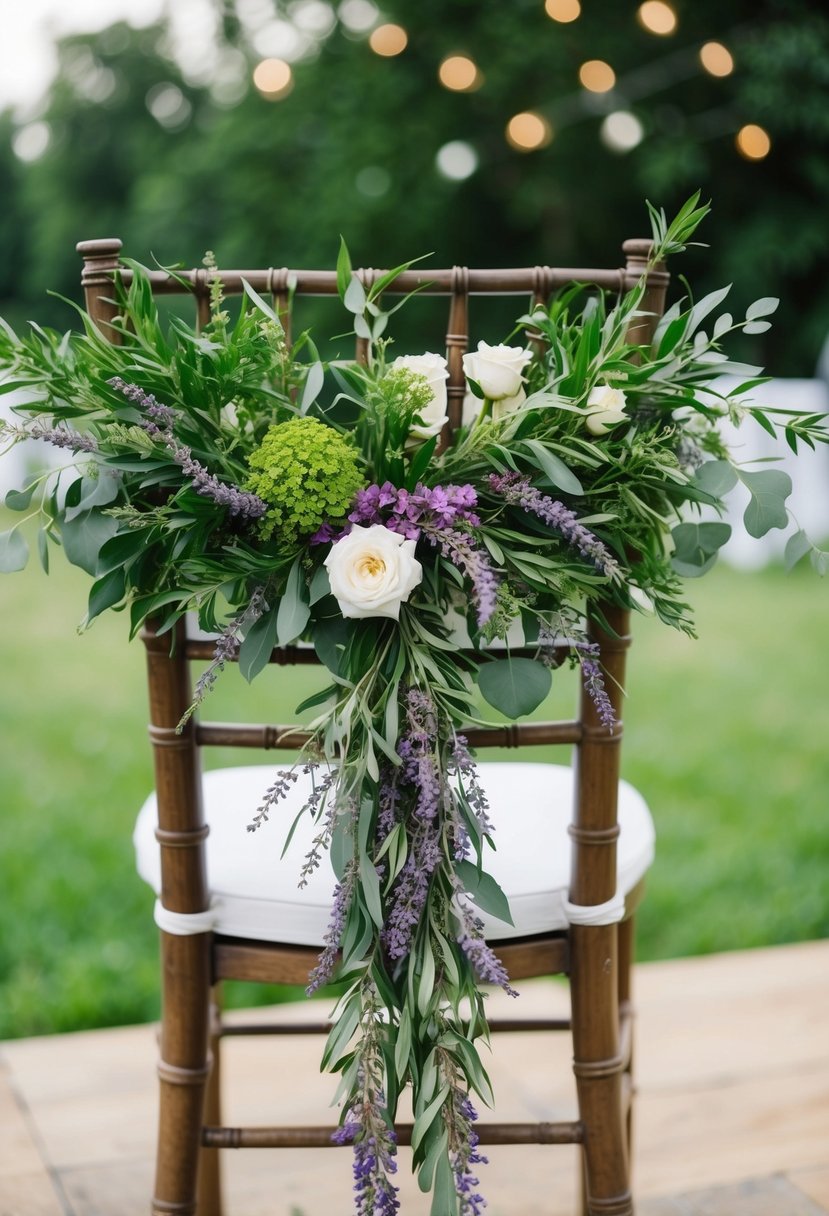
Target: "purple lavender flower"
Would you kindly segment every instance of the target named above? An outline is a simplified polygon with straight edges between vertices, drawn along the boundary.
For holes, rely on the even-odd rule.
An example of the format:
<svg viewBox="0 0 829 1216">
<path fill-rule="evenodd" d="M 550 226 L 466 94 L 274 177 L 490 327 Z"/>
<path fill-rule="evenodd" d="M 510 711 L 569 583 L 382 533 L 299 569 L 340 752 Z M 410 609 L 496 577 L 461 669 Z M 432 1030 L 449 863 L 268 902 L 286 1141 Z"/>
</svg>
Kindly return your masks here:
<svg viewBox="0 0 829 1216">
<path fill-rule="evenodd" d="M 277 803 L 286 797 L 292 786 L 298 779 L 299 774 L 292 769 L 278 771 L 275 779 L 271 786 L 266 790 L 261 803 L 257 809 L 251 822 L 247 827 L 248 832 L 256 831 L 263 823 L 268 821 L 270 812 Z"/>
<path fill-rule="evenodd" d="M 511 987 L 506 969 L 485 940 L 483 934 L 483 923 L 461 897 L 463 893 L 460 884 L 456 881 L 457 907 L 463 921 L 463 930 L 457 941 L 469 961 L 480 981 L 501 987 L 507 994 L 516 997 L 519 993 Z"/>
<path fill-rule="evenodd" d="M 459 1216 L 480 1216 L 486 1206 L 486 1199 L 476 1190 L 480 1181 L 472 1172 L 472 1166 L 488 1163 L 488 1158 L 478 1151 L 480 1141 L 474 1125 L 478 1118 L 478 1114 L 468 1096 L 455 1089 L 453 1096 L 455 1134 L 461 1145 L 450 1154 L 450 1158 L 459 1202 Z"/>
<path fill-rule="evenodd" d="M 261 518 L 268 510 L 268 504 L 255 494 L 221 482 L 193 457 L 191 449 L 176 439 L 171 429 L 177 414 L 170 407 L 160 404 L 151 394 L 147 394 L 138 386 L 126 383 L 117 376 L 108 382 L 143 409 L 145 416 L 139 425 L 153 438 L 163 443 L 169 450 L 174 461 L 191 480 L 192 486 L 198 494 L 210 498 L 219 505 L 227 508 L 230 514 L 253 519 Z"/>
<path fill-rule="evenodd" d="M 189 719 L 213 688 L 219 675 L 223 670 L 227 662 L 235 660 L 238 654 L 241 638 L 268 608 L 262 587 L 256 587 L 246 608 L 229 622 L 216 641 L 213 658 L 210 664 L 197 681 L 191 703 L 176 728 L 179 734 Z"/>
<path fill-rule="evenodd" d="M 478 547 L 475 538 L 468 533 L 449 528 L 430 527 L 424 527 L 424 534 L 431 543 L 439 548 L 443 556 L 457 566 L 470 581 L 478 626 L 483 627 L 496 611 L 498 580 L 486 554 Z"/>
<path fill-rule="evenodd" d="M 95 453 L 98 449 L 98 445 L 94 437 L 65 427 L 48 427 L 41 423 L 36 423 L 31 430 L 27 433 L 29 437 L 42 440 L 60 448 L 68 449 L 78 452 Z"/>
<path fill-rule="evenodd" d="M 612 578 L 618 573 L 618 563 L 604 544 L 588 529 L 579 523 L 576 514 L 559 501 L 553 499 L 531 486 L 529 478 L 513 472 L 502 474 L 490 474 L 488 480 L 492 490 L 503 497 L 510 505 L 515 506 L 536 517 L 561 534 L 565 540 L 607 577 Z"/>
<path fill-rule="evenodd" d="M 317 965 L 310 974 L 306 995 L 311 996 L 320 988 L 331 980 L 337 960 L 337 954 L 349 909 L 358 872 L 358 864 L 353 860 L 346 866 L 342 881 L 335 886 L 331 914 L 324 940 L 324 948 L 319 957 Z"/>
<path fill-rule="evenodd" d="M 397 1163 L 394 1154 L 396 1146 L 396 1133 L 382 1119 L 383 1094 L 376 1094 L 374 1103 L 353 1107 L 348 1111 L 342 1124 L 332 1135 L 332 1141 L 339 1145 L 352 1143 L 354 1153 L 353 1170 L 356 1216 L 394 1216 L 399 1211 L 398 1190 L 389 1179 L 397 1172 Z"/>
<path fill-rule="evenodd" d="M 587 642 L 575 642 L 575 648 L 578 653 L 584 687 L 591 699 L 601 722 L 612 732 L 617 723 L 617 718 L 604 682 L 604 676 L 598 661 L 600 650 L 598 644 Z"/>
</svg>

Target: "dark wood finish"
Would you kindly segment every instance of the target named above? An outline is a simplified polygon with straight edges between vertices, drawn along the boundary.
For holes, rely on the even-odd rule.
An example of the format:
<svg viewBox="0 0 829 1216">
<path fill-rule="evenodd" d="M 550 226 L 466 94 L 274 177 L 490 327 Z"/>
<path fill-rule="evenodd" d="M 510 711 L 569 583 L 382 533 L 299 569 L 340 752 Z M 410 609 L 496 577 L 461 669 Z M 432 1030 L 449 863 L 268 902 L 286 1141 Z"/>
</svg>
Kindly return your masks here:
<svg viewBox="0 0 829 1216">
<path fill-rule="evenodd" d="M 283 1025 L 220 1026 L 216 1006 L 211 1014 L 211 985 L 228 978 L 304 985 L 318 951 L 286 943 L 246 941 L 205 933 L 180 938 L 162 932 L 163 990 L 160 1077 L 161 1085 L 155 1216 L 222 1216 L 217 1151 L 219 1147 L 330 1145 L 331 1128 L 223 1128 L 219 1112 L 220 1042 L 222 1035 L 324 1033 L 329 1025 L 320 1021 Z M 619 925 L 571 926 L 567 932 L 494 944 L 513 979 L 556 972 L 570 975 L 572 1018 L 492 1021 L 493 1031 L 571 1030 L 580 1119 L 571 1123 L 478 1125 L 482 1143 L 582 1144 L 584 1168 L 585 1216 L 633 1216 L 629 1171 L 632 1046 L 630 975 L 633 933 L 631 919 Z M 297 726 L 208 723 L 192 718 L 180 736 L 175 728 L 190 700 L 189 663 L 213 658 L 213 641 L 188 637 L 181 625 L 171 644 L 149 626 L 144 630 L 150 693 L 150 734 L 154 751 L 158 793 L 163 905 L 177 912 L 196 913 L 208 907 L 199 757 L 201 746 L 219 745 L 296 750 L 308 739 Z M 619 754 L 622 740 L 621 703 L 629 625 L 627 613 L 607 604 L 603 620 L 590 622 L 591 635 L 600 647 L 608 691 L 621 724 L 610 735 L 600 723 L 590 698 L 584 694 L 576 721 L 514 724 L 467 731 L 475 746 L 576 745 L 570 900 L 576 904 L 601 905 L 615 894 Z M 635 284 L 646 269 L 651 243 L 635 239 L 624 244 L 625 266 L 609 270 L 536 267 L 497 270 L 419 269 L 404 272 L 385 289 L 389 295 L 415 290 L 450 299 L 446 343 L 450 426 L 460 421 L 464 392 L 462 358 L 469 345 L 469 297 L 494 294 L 528 295 L 532 305 L 544 305 L 554 290 L 575 281 L 620 293 Z M 133 271 L 119 266 L 120 241 L 113 239 L 78 244 L 84 263 L 82 279 L 88 311 L 109 341 L 117 341 L 114 276 L 128 287 Z M 218 271 L 225 295 L 240 294 L 244 281 L 269 297 L 290 335 L 290 293 L 335 296 L 334 271 L 271 269 Z M 203 269 L 149 273 L 156 294 L 192 294 L 200 325 L 208 319 L 211 273 Z M 650 268 L 640 312 L 628 331 L 632 342 L 646 343 L 663 309 L 668 275 L 662 265 Z M 316 663 L 313 648 L 296 646 L 274 650 L 270 661 L 279 664 Z M 384 272 L 366 268 L 357 272 L 367 289 Z M 641 884 L 626 901 L 629 917 L 641 897 Z M 398 1128 L 400 1143 L 407 1143 L 412 1129 Z M 366 359 L 366 343 L 357 341 L 357 358 Z"/>
<path fill-rule="evenodd" d="M 223 1127 L 205 1126 L 202 1133 L 202 1144 L 214 1148 L 332 1148 L 339 1147 L 331 1140 L 336 1127 Z M 584 1142 L 585 1130 L 583 1124 L 577 1121 L 534 1123 L 478 1123 L 475 1127 L 482 1145 L 494 1145 L 544 1144 L 549 1145 L 580 1144 Z M 410 1145 L 413 1124 L 396 1124 L 397 1142 L 402 1145 Z"/>
</svg>

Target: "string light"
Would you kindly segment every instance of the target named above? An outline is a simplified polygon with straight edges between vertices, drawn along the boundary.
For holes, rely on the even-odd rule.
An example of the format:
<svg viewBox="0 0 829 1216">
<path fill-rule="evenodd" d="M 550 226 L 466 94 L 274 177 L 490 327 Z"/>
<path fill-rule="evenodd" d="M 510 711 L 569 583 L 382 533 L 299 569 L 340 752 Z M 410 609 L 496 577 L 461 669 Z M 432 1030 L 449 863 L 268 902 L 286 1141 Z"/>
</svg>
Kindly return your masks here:
<svg viewBox="0 0 829 1216">
<path fill-rule="evenodd" d="M 569 23 L 576 20 L 581 15 L 581 5 L 579 0 L 546 0 L 545 11 L 550 18 L 560 23 Z"/>
<path fill-rule="evenodd" d="M 474 147 L 465 141 L 451 141 L 441 147 L 437 154 L 436 159 L 437 168 L 442 175 L 450 180 L 461 181 L 469 177 L 476 171 L 479 162 L 478 155 Z"/>
<path fill-rule="evenodd" d="M 542 115 L 534 111 L 525 111 L 515 115 L 510 119 L 506 129 L 506 137 L 508 142 L 514 149 L 524 152 L 537 150 L 548 145 L 553 137 L 553 129 L 548 120 Z"/>
<path fill-rule="evenodd" d="M 605 145 L 613 151 L 623 153 L 630 151 L 640 143 L 644 136 L 644 128 L 636 115 L 628 111 L 613 111 L 606 116 L 600 127 L 600 137 Z"/>
<path fill-rule="evenodd" d="M 734 61 L 733 57 L 726 47 L 720 43 L 712 41 L 705 44 L 700 48 L 699 57 L 703 68 L 710 74 L 716 77 L 726 77 L 734 71 Z"/>
<path fill-rule="evenodd" d="M 608 92 L 615 86 L 616 76 L 610 65 L 601 60 L 591 60 L 582 64 L 579 70 L 579 79 L 582 86 L 590 92 L 601 93 Z"/>
<path fill-rule="evenodd" d="M 268 100 L 277 100 L 287 95 L 293 87 L 294 80 L 292 71 L 288 63 L 281 59 L 273 58 L 268 58 L 261 61 L 253 71 L 253 82 L 258 91 Z"/>
<path fill-rule="evenodd" d="M 440 66 L 438 74 L 440 82 L 444 87 L 453 91 L 466 92 L 473 91 L 480 87 L 483 82 L 483 77 L 474 61 L 464 55 L 453 55 L 444 59 Z"/>
<path fill-rule="evenodd" d="M 738 132 L 736 138 L 736 145 L 739 152 L 745 159 L 756 161 L 764 159 L 769 153 L 771 149 L 771 139 L 765 129 L 756 124 L 746 124 Z"/>
<path fill-rule="evenodd" d="M 393 57 L 402 53 L 408 44 L 408 36 L 406 32 L 401 26 L 391 23 L 386 23 L 375 28 L 369 38 L 369 47 L 377 54 L 384 57 Z"/>
<path fill-rule="evenodd" d="M 661 36 L 666 36 L 675 32 L 678 23 L 677 16 L 671 5 L 662 0 L 645 0 L 637 11 L 637 18 L 642 27 L 651 33 Z"/>
</svg>

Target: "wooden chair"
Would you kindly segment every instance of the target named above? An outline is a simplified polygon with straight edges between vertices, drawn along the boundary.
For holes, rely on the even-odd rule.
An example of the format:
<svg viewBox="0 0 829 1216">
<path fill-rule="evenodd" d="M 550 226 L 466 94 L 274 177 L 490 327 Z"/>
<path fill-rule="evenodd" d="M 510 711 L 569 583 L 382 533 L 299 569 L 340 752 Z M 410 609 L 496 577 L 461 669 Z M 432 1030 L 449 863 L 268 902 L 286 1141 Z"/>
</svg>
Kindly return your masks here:
<svg viewBox="0 0 829 1216">
<path fill-rule="evenodd" d="M 179 627 L 172 654 L 169 635 L 157 636 L 151 627 L 142 632 L 148 657 L 150 719 L 157 792 L 142 809 L 135 835 L 141 873 L 156 888 L 163 966 L 163 1007 L 160 1041 L 160 1111 L 154 1216 L 221 1216 L 218 1148 L 328 1146 L 333 1127 L 221 1127 L 219 1096 L 221 1021 L 210 991 L 227 979 L 304 985 L 321 948 L 333 878 L 297 892 L 295 856 L 303 854 L 302 842 L 280 863 L 281 832 L 271 830 L 272 846 L 259 833 L 253 858 L 240 862 L 251 813 L 268 783 L 267 770 L 241 768 L 200 774 L 200 750 L 212 745 L 295 750 L 305 740 L 301 729 L 283 725 L 226 725 L 192 718 L 181 735 L 175 728 L 191 701 L 190 663 L 212 658 L 213 644 Z M 591 699 L 582 693 L 578 715 L 570 721 L 521 723 L 467 731 L 475 748 L 573 745 L 573 768 L 545 764 L 481 765 L 499 841 L 493 866 L 512 903 L 517 927 L 507 939 L 503 922 L 491 921 L 492 937 L 512 979 L 561 973 L 569 977 L 572 1018 L 494 1023 L 494 1029 L 570 1030 L 580 1115 L 567 1123 L 478 1124 L 482 1144 L 579 1144 L 584 1162 L 583 1211 L 591 1216 L 629 1216 L 633 1211 L 630 1184 L 631 1032 L 630 974 L 635 908 L 654 846 L 649 811 L 638 794 L 619 780 L 621 726 L 611 734 L 599 722 Z M 648 241 L 627 241 L 622 270 L 565 269 L 429 270 L 403 272 L 389 291 L 405 292 L 427 281 L 425 294 L 447 296 L 450 424 L 458 425 L 464 393 L 462 356 L 468 344 L 470 296 L 525 294 L 541 303 L 562 285 L 581 281 L 613 292 L 631 287 L 647 268 Z M 222 271 L 225 294 L 240 293 L 244 277 L 261 295 L 270 295 L 287 327 L 290 281 L 299 295 L 335 295 L 334 272 L 270 270 Z M 119 266 L 120 240 L 81 242 L 86 307 L 106 335 L 115 312 L 111 279 L 118 272 L 128 284 L 132 272 Z M 628 613 L 607 605 L 608 633 L 592 626 L 618 719 L 629 636 Z M 209 315 L 209 272 L 197 269 L 172 277 L 159 270 L 149 275 L 156 293 L 192 292 L 201 320 Z M 668 275 L 652 268 L 634 338 L 645 341 L 662 311 Z M 528 818 L 545 834 L 544 847 L 532 850 L 546 872 L 538 891 L 519 858 Z M 272 652 L 276 664 L 316 662 L 313 649 L 293 647 Z M 306 1022 L 296 1025 L 296 1034 L 326 1029 Z M 367 287 L 381 271 L 358 272 Z M 411 1128 L 398 1128 L 399 1143 L 406 1144 Z M 564 859 L 565 872 L 555 875 L 556 858 Z M 506 799 L 510 814 L 498 816 Z"/>
</svg>

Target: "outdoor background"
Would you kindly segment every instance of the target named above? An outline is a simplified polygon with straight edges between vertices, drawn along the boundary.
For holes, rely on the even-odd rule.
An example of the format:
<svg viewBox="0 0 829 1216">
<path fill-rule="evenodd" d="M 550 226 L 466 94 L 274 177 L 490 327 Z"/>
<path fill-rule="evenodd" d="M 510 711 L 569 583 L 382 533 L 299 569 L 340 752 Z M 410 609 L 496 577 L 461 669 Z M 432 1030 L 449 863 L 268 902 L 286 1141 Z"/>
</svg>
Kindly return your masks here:
<svg viewBox="0 0 829 1216">
<path fill-rule="evenodd" d="M 649 3 L 560 0 L 388 0 L 379 9 L 369 0 L 208 2 L 97 4 L 49 54 L 5 48 L 0 91 L 0 314 L 13 324 L 73 325 L 73 312 L 47 290 L 79 300 L 77 240 L 118 235 L 127 254 L 145 262 L 198 264 L 210 248 L 222 266 L 332 266 L 342 233 L 357 264 L 383 267 L 429 252 L 431 265 L 615 264 L 625 237 L 648 234 L 646 198 L 670 212 L 698 188 L 714 206 L 700 236 L 710 247 L 689 252 L 674 269 L 689 279 L 695 296 L 732 281 L 735 313 L 760 295 L 782 298 L 773 329 L 733 353 L 766 365 L 780 393 L 823 400 L 821 352 L 829 329 L 829 15 L 803 0 Z M 771 549 L 751 572 L 722 565 L 687 591 L 698 610 L 699 642 L 672 635 L 653 620 L 638 621 L 627 717 L 625 772 L 646 794 L 657 820 L 659 854 L 641 916 L 640 956 L 652 958 L 812 938 L 828 933 L 827 584 L 806 567 L 784 574 Z M 126 622 L 116 615 L 77 637 L 88 590 L 81 572 L 59 567 L 47 577 L 36 566 L 1 581 L 0 1037 L 150 1019 L 158 1012 L 152 898 L 133 875 L 130 826 L 151 782 L 140 646 L 128 646 Z M 238 690 L 259 720 L 284 720 L 301 697 L 306 673 L 241 690 L 234 671 L 209 712 L 221 718 Z M 810 486 L 829 483 L 823 452 L 810 465 Z M 828 516 L 817 511 L 813 540 L 829 535 Z M 567 713 L 569 693 L 561 690 L 552 708 Z M 54 10 L 66 30 L 73 4 Z"/>
</svg>

